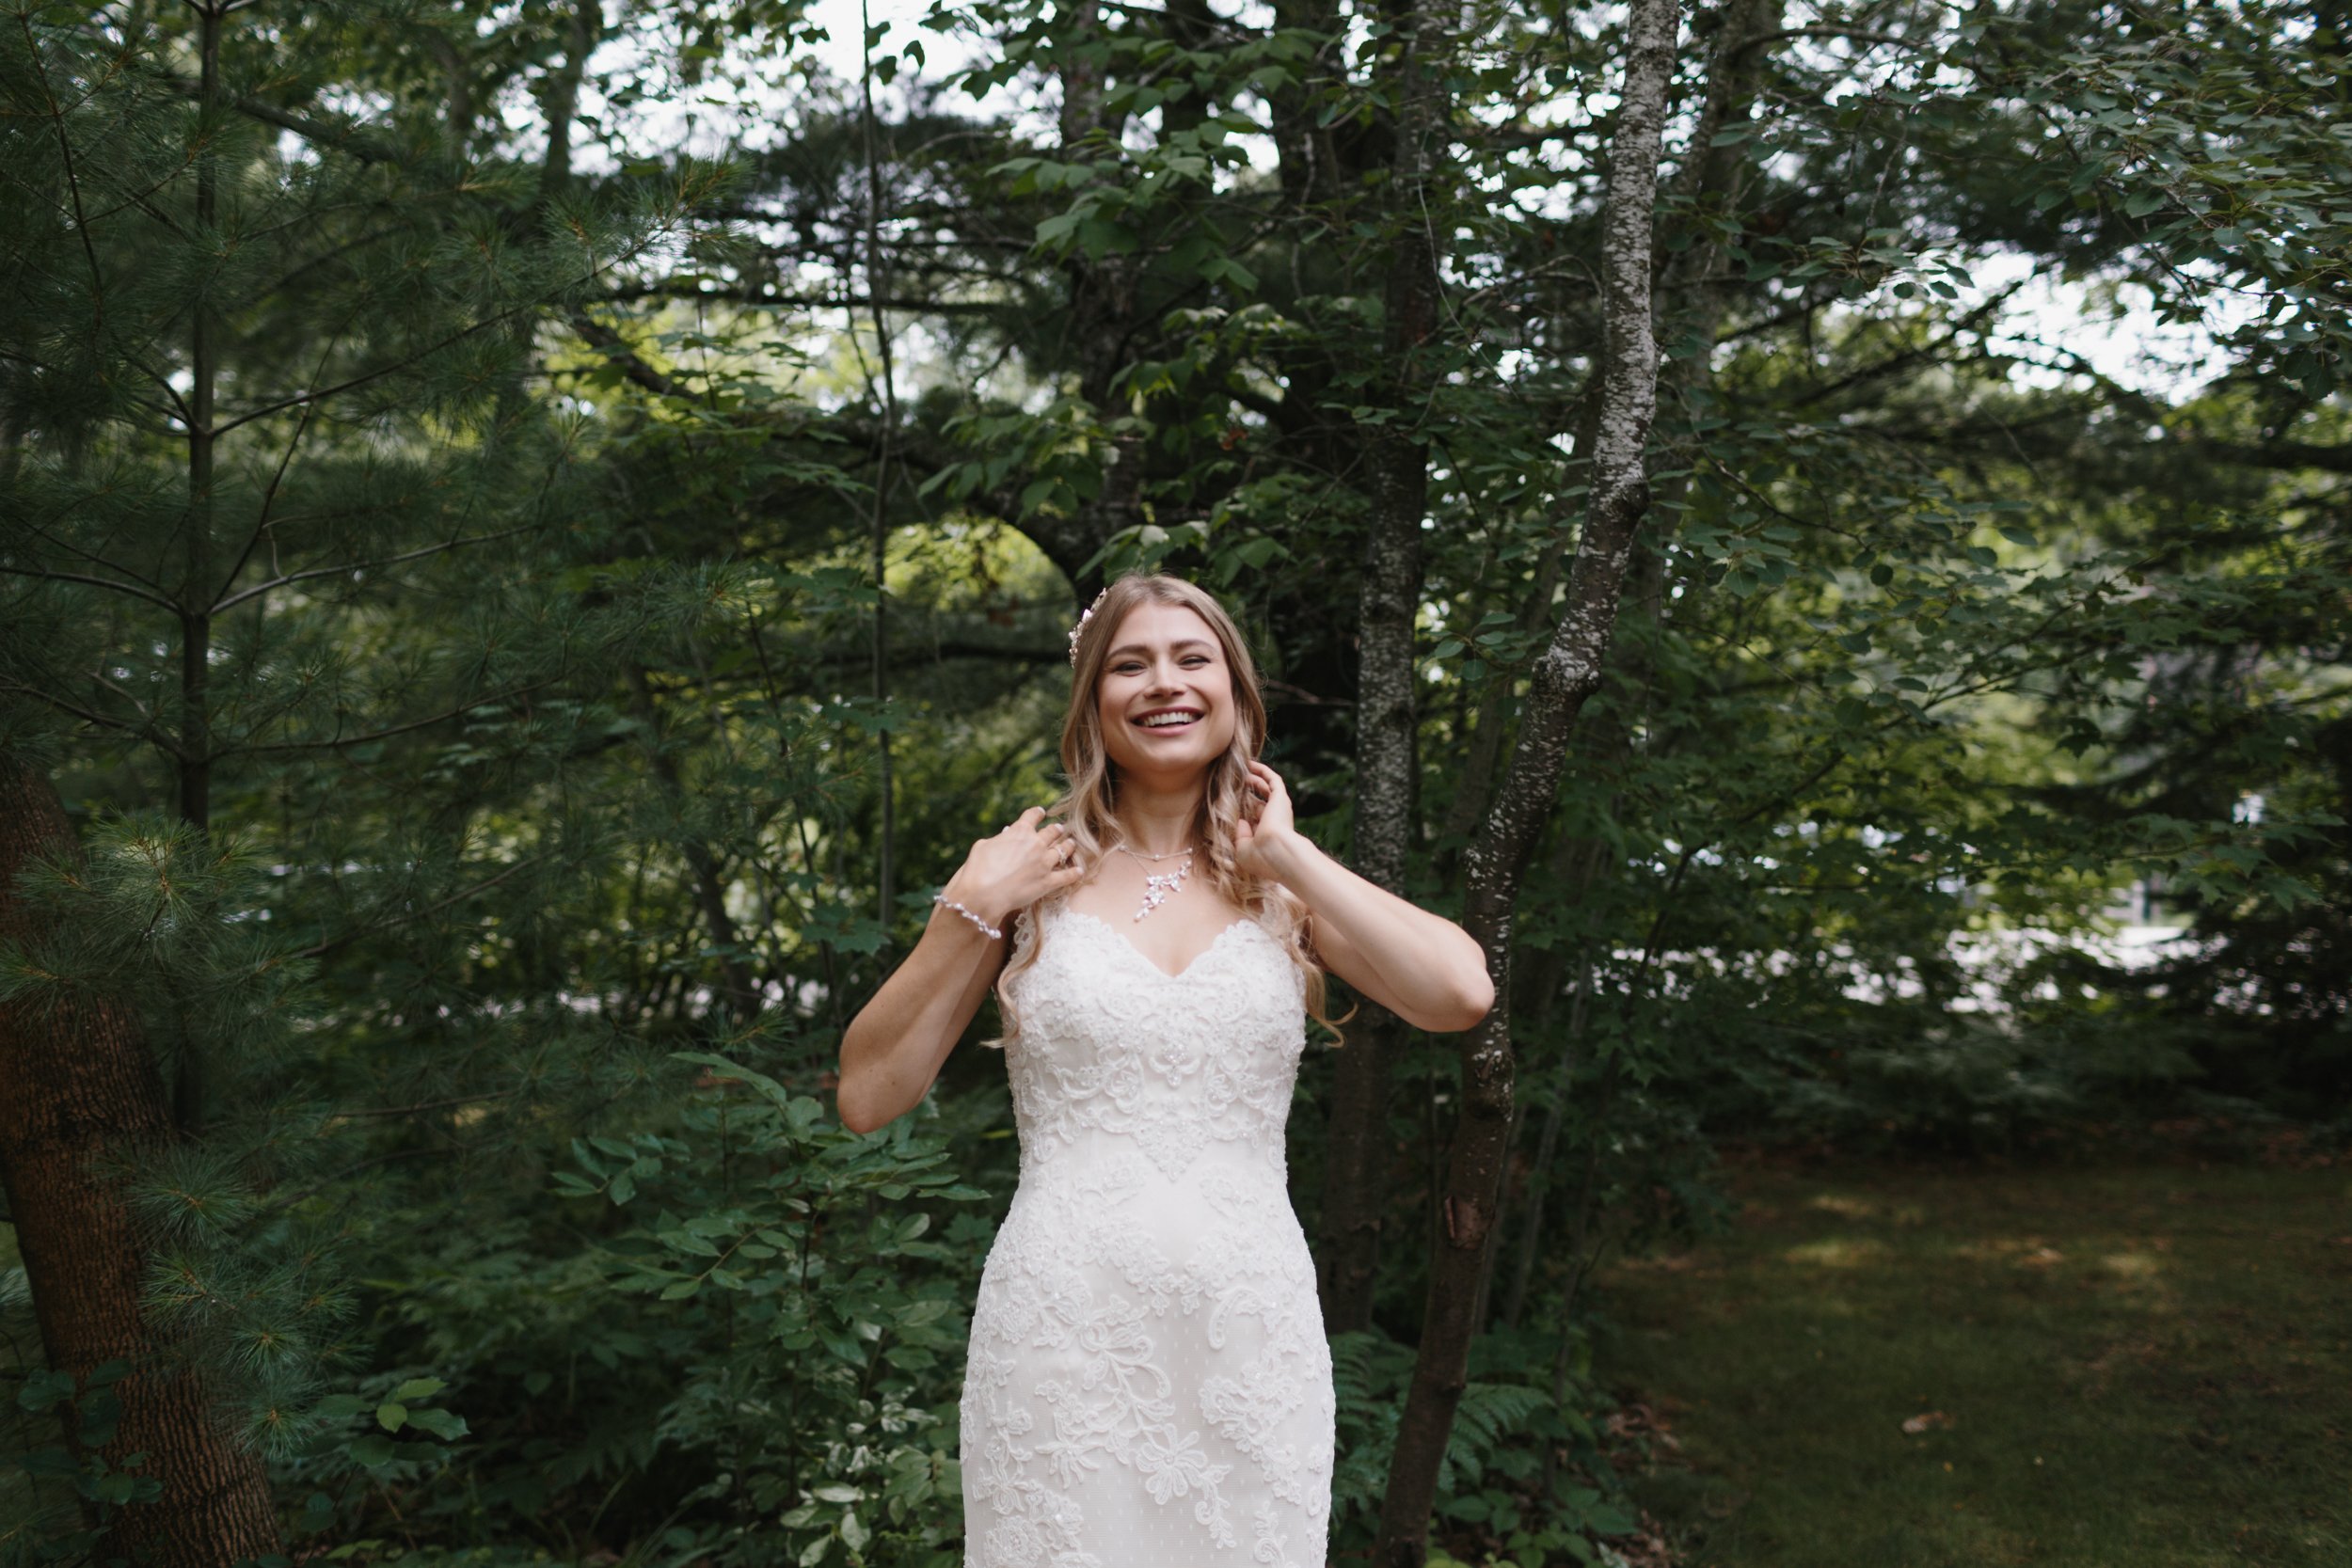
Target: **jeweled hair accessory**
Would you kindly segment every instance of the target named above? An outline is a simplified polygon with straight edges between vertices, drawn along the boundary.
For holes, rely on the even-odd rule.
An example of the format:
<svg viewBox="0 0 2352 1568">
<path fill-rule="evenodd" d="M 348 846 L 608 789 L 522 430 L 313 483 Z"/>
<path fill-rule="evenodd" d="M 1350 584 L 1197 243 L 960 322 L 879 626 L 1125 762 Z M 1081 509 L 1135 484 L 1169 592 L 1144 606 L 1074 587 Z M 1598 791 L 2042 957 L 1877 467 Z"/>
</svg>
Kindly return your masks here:
<svg viewBox="0 0 2352 1568">
<path fill-rule="evenodd" d="M 1086 610 L 1069 633 L 1069 657 L 1071 665 L 1074 670 L 1077 659 L 1077 645 L 1085 626 L 1104 601 L 1108 590 L 1107 586 L 1099 593 L 1095 599 Z"/>
</svg>

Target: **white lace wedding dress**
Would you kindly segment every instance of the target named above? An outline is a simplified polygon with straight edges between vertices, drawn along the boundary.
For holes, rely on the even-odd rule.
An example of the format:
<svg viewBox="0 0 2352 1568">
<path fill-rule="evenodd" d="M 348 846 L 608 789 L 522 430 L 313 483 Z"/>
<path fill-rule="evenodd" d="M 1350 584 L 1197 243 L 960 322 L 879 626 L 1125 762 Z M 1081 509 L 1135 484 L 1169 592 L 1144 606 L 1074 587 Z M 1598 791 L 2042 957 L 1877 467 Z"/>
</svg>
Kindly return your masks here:
<svg viewBox="0 0 2352 1568">
<path fill-rule="evenodd" d="M 1324 1568 L 1330 1503 L 1334 1414 L 1331 1369 L 1308 1248 L 1287 1196 L 1284 1131 L 1304 1036 L 1302 979 L 1276 935 L 1251 918 L 1235 921 L 1183 973 L 1168 974 L 1107 923 L 1053 900 L 1016 919 L 1014 956 L 1044 939 L 1037 962 L 1006 982 L 1022 1026 L 1006 1053 L 1022 1159 L 1018 1191 L 985 1264 L 975 1309 L 961 1411 L 967 1568 Z"/>
</svg>

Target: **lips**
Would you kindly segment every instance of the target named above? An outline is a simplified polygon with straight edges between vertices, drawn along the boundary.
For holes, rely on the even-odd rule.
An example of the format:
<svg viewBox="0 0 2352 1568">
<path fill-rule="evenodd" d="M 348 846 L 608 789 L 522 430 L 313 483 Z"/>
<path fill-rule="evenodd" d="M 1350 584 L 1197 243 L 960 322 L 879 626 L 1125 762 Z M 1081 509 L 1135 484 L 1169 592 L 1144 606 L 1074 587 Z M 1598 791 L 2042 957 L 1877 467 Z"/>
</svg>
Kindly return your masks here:
<svg viewBox="0 0 2352 1568">
<path fill-rule="evenodd" d="M 1159 732 L 1187 728 L 1198 722 L 1203 715 L 1200 710 L 1185 708 L 1162 708 L 1144 713 L 1130 721 L 1135 726 L 1149 731 Z"/>
</svg>

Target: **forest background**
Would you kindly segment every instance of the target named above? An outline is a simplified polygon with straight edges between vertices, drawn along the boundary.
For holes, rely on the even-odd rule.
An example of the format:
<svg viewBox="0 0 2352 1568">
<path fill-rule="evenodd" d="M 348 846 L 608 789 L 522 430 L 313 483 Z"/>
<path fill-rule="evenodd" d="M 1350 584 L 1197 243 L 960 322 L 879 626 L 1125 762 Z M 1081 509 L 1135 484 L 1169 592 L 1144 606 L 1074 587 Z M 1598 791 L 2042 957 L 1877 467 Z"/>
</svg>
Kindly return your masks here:
<svg viewBox="0 0 2352 1568">
<path fill-rule="evenodd" d="M 1622 1561 L 1633 1524 L 1590 1279 L 1599 1260 L 1724 1222 L 1723 1152 L 1759 1145 L 2032 1160 L 2196 1122 L 2342 1148 L 2352 1077 L 2346 349 L 2352 135 L 2344 4 L 1720 0 L 1526 7 L 1428 0 L 968 0 L 845 41 L 793 0 L 9 0 L 0 69 L 0 1164 L 17 1266 L 0 1275 L 0 1560 L 907 1563 L 961 1560 L 953 1431 L 966 1305 L 1015 1164 L 999 1058 L 960 1050 L 920 1112 L 856 1137 L 830 1111 L 835 1041 L 972 840 L 1053 795 L 1067 626 L 1109 574 L 1163 565 L 1217 590 L 1261 650 L 1281 769 L 1317 842 L 1475 931 L 1507 984 L 1480 1031 L 1429 1038 L 1364 1007 L 1302 1073 L 1291 1149 L 1343 1384 L 1335 1560 Z M 2201 365 L 2137 377 L 2088 350 L 2123 323 L 2198 345 Z M 2120 918 L 2185 933 L 2136 957 L 2107 939 Z"/>
</svg>

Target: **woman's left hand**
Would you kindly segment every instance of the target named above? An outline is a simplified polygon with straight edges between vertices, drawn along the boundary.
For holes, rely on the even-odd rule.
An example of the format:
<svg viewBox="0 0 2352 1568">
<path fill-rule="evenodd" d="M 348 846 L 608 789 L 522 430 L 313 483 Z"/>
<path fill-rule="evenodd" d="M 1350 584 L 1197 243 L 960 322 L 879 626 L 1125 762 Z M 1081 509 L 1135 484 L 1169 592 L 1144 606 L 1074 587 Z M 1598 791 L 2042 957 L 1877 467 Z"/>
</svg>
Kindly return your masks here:
<svg viewBox="0 0 2352 1568">
<path fill-rule="evenodd" d="M 1262 762 L 1249 762 L 1248 788 L 1255 812 L 1246 806 L 1244 819 L 1236 824 L 1236 860 L 1241 869 L 1256 876 L 1275 876 L 1268 858 L 1279 849 L 1283 840 L 1295 832 L 1293 809 L 1284 783 L 1273 769 Z"/>
</svg>

